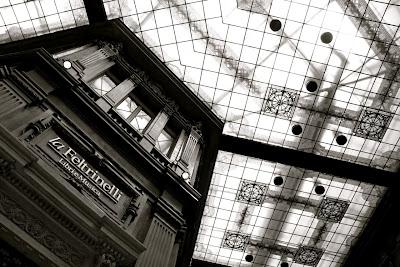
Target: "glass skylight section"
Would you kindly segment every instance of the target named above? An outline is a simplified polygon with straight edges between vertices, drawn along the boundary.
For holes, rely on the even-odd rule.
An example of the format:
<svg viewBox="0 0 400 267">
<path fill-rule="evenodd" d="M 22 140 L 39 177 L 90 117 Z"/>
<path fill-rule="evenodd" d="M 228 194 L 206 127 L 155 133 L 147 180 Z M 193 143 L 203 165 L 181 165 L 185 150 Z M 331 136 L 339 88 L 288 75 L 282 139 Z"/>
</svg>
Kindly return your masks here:
<svg viewBox="0 0 400 267">
<path fill-rule="evenodd" d="M 82 0 L 2 0 L 0 2 L 0 43 L 2 43 L 24 39 L 66 29 L 88 24 L 88 20 L 84 4 Z"/>
<path fill-rule="evenodd" d="M 382 186 L 378 186 L 308 170 L 240 155 L 219 151 L 193 257 L 197 259 L 232 266 L 267 266 L 276 267 L 285 262 L 294 267 L 305 266 L 341 266 L 351 247 L 356 241 L 381 199 L 386 189 Z"/>
<path fill-rule="evenodd" d="M 400 102 L 398 66 L 400 56 L 399 43 L 399 4 L 392 1 L 304 0 L 237 0 L 179 1 L 103 0 L 108 18 L 120 18 L 180 78 L 226 123 L 223 133 L 354 162 L 392 171 L 399 169 L 400 149 L 399 101 Z M 314 81 L 314 86 L 307 85 Z"/>
</svg>

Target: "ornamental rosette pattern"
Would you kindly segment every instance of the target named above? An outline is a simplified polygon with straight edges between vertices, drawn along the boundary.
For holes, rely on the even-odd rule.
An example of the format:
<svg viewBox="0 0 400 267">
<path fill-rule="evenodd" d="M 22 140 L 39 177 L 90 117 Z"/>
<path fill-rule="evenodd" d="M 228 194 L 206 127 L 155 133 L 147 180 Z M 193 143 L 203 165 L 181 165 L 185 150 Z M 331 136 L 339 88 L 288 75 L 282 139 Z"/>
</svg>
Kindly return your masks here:
<svg viewBox="0 0 400 267">
<path fill-rule="evenodd" d="M 265 114 L 270 114 L 286 119 L 291 119 L 293 116 L 299 96 L 299 93 L 296 91 L 284 88 L 270 87 L 267 95 L 264 101 L 262 112 Z"/>
<path fill-rule="evenodd" d="M 317 218 L 326 221 L 336 223 L 340 222 L 344 216 L 349 206 L 349 202 L 347 201 L 329 198 L 325 198 L 321 203 L 317 214 Z"/>
<path fill-rule="evenodd" d="M 361 114 L 357 123 L 354 130 L 354 134 L 360 137 L 377 141 L 382 141 L 383 138 L 388 128 L 393 116 L 392 114 L 384 111 L 370 108 L 365 108 Z"/>
<path fill-rule="evenodd" d="M 306 265 L 311 266 L 316 266 L 319 262 L 323 254 L 324 253 L 322 249 L 317 248 L 308 246 L 301 246 L 297 251 L 293 259 L 294 262 L 297 263 Z"/>
<path fill-rule="evenodd" d="M 244 251 L 246 248 L 248 244 L 250 236 L 242 233 L 238 232 L 227 231 L 224 236 L 222 247 L 231 249 L 235 250 Z"/>
<path fill-rule="evenodd" d="M 262 204 L 265 194 L 267 187 L 266 185 L 261 183 L 257 183 L 252 181 L 243 180 L 240 185 L 239 190 L 237 193 L 236 198 L 237 201 L 242 202 L 249 204 L 253 204 L 258 205 Z"/>
</svg>

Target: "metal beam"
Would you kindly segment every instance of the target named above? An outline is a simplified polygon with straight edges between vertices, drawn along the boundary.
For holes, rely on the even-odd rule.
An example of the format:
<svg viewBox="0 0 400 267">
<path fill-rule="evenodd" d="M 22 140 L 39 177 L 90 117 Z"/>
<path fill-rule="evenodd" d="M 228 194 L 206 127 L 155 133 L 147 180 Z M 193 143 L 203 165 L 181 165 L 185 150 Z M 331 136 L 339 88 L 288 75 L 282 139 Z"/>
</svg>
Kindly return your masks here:
<svg viewBox="0 0 400 267">
<path fill-rule="evenodd" d="M 227 135 L 223 135 L 219 147 L 220 150 L 257 158 L 265 160 L 284 164 L 329 174 L 368 183 L 385 186 L 393 186 L 399 183 L 399 174 L 394 172 L 387 171 L 357 164 L 350 162 L 327 157 L 292 149 L 267 144 L 259 142 Z"/>
<path fill-rule="evenodd" d="M 95 24 L 93 23 L 103 22 L 107 21 L 107 16 L 105 10 L 104 5 L 102 0 L 83 0 L 86 10 L 89 22 L 89 24 Z"/>
</svg>

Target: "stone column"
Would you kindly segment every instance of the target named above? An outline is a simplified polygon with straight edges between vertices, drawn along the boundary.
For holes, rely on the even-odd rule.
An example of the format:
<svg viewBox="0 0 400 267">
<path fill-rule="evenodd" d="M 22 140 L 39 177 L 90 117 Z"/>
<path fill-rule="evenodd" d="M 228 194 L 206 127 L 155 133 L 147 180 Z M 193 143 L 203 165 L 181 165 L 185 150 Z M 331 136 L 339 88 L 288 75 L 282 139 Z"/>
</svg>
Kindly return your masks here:
<svg viewBox="0 0 400 267">
<path fill-rule="evenodd" d="M 184 147 L 184 149 L 180 158 L 180 162 L 182 163 L 187 167 L 188 167 L 190 159 L 195 149 L 197 144 L 201 137 L 201 133 L 198 129 L 197 127 L 192 127 L 191 131 Z"/>
<path fill-rule="evenodd" d="M 161 218 L 156 214 L 155 215 L 151 224 L 144 243 L 146 247 L 146 251 L 141 254 L 136 263 L 135 267 L 164 267 L 168 264 L 174 244 L 176 234 L 176 230 L 174 229 Z"/>
<path fill-rule="evenodd" d="M 180 156 L 182 152 L 183 148 L 183 146 L 188 136 L 186 133 L 185 129 L 182 129 L 180 134 L 178 138 L 173 151 L 170 158 L 173 162 L 177 160 Z"/>
<path fill-rule="evenodd" d="M 180 156 L 175 170 L 178 175 L 182 176 L 183 173 L 187 172 L 189 175 L 186 179 L 186 181 L 190 183 L 190 178 L 189 168 L 190 160 L 195 153 L 197 154 L 200 148 L 198 144 L 202 136 L 201 132 L 198 126 L 193 126 L 187 139 Z"/>
<path fill-rule="evenodd" d="M 176 262 L 179 255 L 180 249 L 183 244 L 184 239 L 186 234 L 187 227 L 182 227 L 178 232 L 176 236 L 172 251 L 170 257 L 168 264 L 168 267 L 174 267 L 176 266 Z"/>
<path fill-rule="evenodd" d="M 103 110 L 107 112 L 110 109 L 119 105 L 122 101 L 126 99 L 131 92 L 140 84 L 141 80 L 134 75 L 131 76 L 118 85 L 112 89 L 96 101 L 96 102 Z"/>
<path fill-rule="evenodd" d="M 146 150 L 150 152 L 153 148 L 154 147 L 157 140 L 163 130 L 169 119 L 172 114 L 177 110 L 177 106 L 172 103 L 169 103 L 164 107 L 150 123 L 147 127 L 143 133 L 143 138 L 140 142 L 141 144 Z"/>
</svg>

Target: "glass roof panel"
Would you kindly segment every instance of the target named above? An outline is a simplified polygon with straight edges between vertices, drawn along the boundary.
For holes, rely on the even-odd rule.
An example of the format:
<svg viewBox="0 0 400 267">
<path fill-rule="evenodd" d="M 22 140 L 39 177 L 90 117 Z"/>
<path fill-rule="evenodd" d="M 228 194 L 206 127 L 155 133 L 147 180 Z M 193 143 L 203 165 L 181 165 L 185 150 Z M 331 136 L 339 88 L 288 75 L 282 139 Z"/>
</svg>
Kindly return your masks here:
<svg viewBox="0 0 400 267">
<path fill-rule="evenodd" d="M 88 20 L 83 0 L 0 0 L 0 43 L 2 43 L 24 39 L 66 29 L 88 24 Z"/>
<path fill-rule="evenodd" d="M 191 88 L 226 123 L 223 133 L 354 162 L 393 171 L 399 169 L 400 147 L 399 104 L 400 100 L 399 85 L 399 4 L 393 1 L 303 0 L 229 0 L 187 1 L 181 0 L 157 1 L 125 0 L 103 0 L 109 18 L 119 18 L 149 46 L 169 68 Z"/>
<path fill-rule="evenodd" d="M 340 266 L 344 261 L 351 247 L 356 241 L 382 197 L 386 189 L 383 187 L 298 168 L 222 151 L 219 151 L 194 253 L 194 258 L 231 266 L 277 266 L 284 261 L 294 266 Z"/>
</svg>

